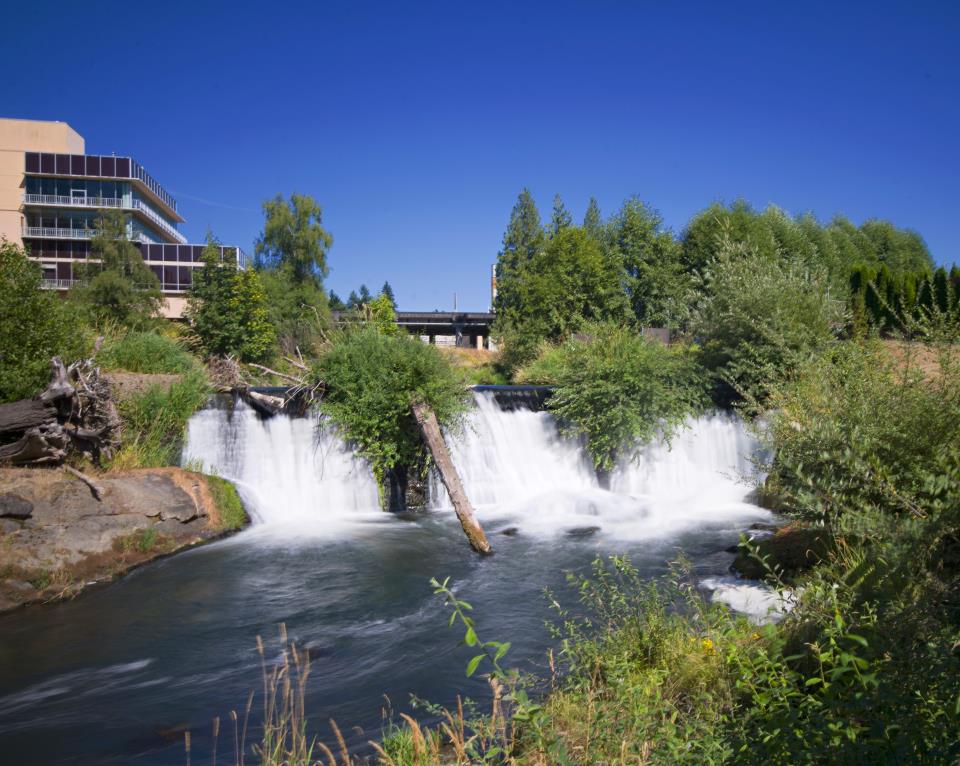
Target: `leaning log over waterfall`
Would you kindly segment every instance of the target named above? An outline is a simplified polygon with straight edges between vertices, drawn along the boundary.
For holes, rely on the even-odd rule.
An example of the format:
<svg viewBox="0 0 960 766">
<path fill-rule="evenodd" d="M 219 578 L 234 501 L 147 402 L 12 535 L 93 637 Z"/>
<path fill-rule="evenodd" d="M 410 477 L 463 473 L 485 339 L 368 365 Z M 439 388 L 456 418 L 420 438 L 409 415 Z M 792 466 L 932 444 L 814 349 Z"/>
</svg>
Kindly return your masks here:
<svg viewBox="0 0 960 766">
<path fill-rule="evenodd" d="M 472 507 L 451 459 L 439 425 L 434 413 L 426 404 L 416 401 L 412 405 L 412 409 L 434 461 L 453 504 L 455 511 L 472 548 L 482 554 L 491 554 L 492 550 L 483 530 L 475 518 Z"/>
</svg>

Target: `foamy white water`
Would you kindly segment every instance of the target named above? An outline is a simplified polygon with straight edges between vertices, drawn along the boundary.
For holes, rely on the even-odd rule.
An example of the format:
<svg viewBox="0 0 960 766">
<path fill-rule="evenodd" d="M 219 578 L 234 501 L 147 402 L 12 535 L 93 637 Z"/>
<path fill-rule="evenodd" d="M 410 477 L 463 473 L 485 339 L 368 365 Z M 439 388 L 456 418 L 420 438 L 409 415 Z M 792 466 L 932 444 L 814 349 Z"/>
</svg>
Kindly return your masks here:
<svg viewBox="0 0 960 766">
<path fill-rule="evenodd" d="M 593 533 L 608 538 L 631 540 L 660 537 L 703 524 L 723 524 L 767 518 L 770 513 L 749 502 L 754 456 L 760 447 L 740 419 L 725 415 L 712 415 L 690 420 L 668 444 L 660 440 L 641 449 L 634 459 L 626 460 L 611 474 L 610 491 L 601 489 L 588 459 L 579 443 L 561 438 L 551 414 L 526 410 L 502 411 L 490 391 L 475 394 L 477 406 L 463 435 L 449 439 L 452 457 L 482 523 L 517 526 L 520 533 L 546 536 Z M 434 476 L 430 486 L 434 506 L 440 510 L 451 507 L 445 491 Z"/>
<path fill-rule="evenodd" d="M 377 487 L 369 464 L 355 455 L 331 429 L 318 430 L 316 418 L 293 418 L 283 415 L 264 419 L 240 400 L 232 410 L 213 408 L 200 411 L 190 420 L 182 462 L 202 465 L 204 470 L 229 479 L 235 483 L 254 522 L 268 527 L 286 527 L 298 534 L 340 534 L 359 523 L 385 520 L 379 505 Z"/>
</svg>

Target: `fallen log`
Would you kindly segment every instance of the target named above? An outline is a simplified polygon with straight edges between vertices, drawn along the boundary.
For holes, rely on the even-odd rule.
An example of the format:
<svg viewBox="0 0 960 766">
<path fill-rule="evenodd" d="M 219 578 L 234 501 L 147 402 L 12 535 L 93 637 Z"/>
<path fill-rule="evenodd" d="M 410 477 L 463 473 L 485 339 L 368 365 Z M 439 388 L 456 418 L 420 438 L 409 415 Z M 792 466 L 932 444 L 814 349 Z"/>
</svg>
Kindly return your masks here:
<svg viewBox="0 0 960 766">
<path fill-rule="evenodd" d="M 493 552 L 482 528 L 476 519 L 470 502 L 451 459 L 438 422 L 431 408 L 422 402 L 416 401 L 412 404 L 413 412 L 438 471 L 450 497 L 458 518 L 472 548 L 480 554 L 487 555 Z"/>
<path fill-rule="evenodd" d="M 91 359 L 65 366 L 59 358 L 51 359 L 51 379 L 46 389 L 34 398 L 0 405 L 0 463 L 15 465 L 45 465 L 62 463 L 71 449 L 98 464 L 102 458 L 109 458 L 119 443 L 120 420 L 113 402 L 110 387 Z"/>
</svg>

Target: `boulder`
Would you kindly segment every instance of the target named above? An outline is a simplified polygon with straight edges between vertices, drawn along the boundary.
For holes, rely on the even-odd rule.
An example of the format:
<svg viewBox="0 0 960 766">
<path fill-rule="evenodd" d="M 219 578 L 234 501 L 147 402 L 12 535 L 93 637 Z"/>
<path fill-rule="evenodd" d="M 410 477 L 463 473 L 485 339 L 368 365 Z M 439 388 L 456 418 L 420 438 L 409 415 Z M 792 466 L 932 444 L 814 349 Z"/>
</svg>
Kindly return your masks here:
<svg viewBox="0 0 960 766">
<path fill-rule="evenodd" d="M 753 541 L 760 556 L 765 557 L 770 567 L 780 569 L 787 578 L 810 569 L 825 558 L 832 547 L 832 542 L 825 529 L 791 524 L 778 529 L 771 535 L 762 539 Z M 767 570 L 757 559 L 741 546 L 734 561 L 731 566 L 731 570 L 749 579 L 761 579 L 768 575 Z"/>
</svg>

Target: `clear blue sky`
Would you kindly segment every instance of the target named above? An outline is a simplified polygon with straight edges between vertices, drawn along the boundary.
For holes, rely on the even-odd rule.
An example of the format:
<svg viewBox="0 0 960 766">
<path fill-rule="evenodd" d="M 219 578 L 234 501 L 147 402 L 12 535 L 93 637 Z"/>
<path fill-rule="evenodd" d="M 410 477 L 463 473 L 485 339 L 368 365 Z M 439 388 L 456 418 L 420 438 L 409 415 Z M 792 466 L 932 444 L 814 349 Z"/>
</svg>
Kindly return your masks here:
<svg viewBox="0 0 960 766">
<path fill-rule="evenodd" d="M 403 309 L 449 308 L 456 290 L 461 308 L 486 309 L 489 275 L 513 201 L 521 187 L 529 185 L 545 215 L 558 192 L 578 220 L 592 194 L 607 215 L 633 193 L 657 207 L 676 231 L 709 202 L 743 196 L 759 207 L 773 201 L 791 212 L 811 210 L 823 219 L 841 210 L 856 221 L 880 216 L 922 232 L 938 262 L 960 261 L 960 2 L 775 3 L 618 1 L 375 3 L 349 1 L 289 3 L 139 2 L 8 3 L 0 33 L 0 116 L 65 120 L 86 137 L 88 151 L 134 155 L 181 203 L 187 237 L 199 241 L 207 230 L 250 251 L 263 222 L 259 203 L 277 193 L 308 192 L 323 204 L 325 224 L 334 236 L 328 285 L 343 296 L 364 281 L 374 291 L 388 278 Z"/>
</svg>

